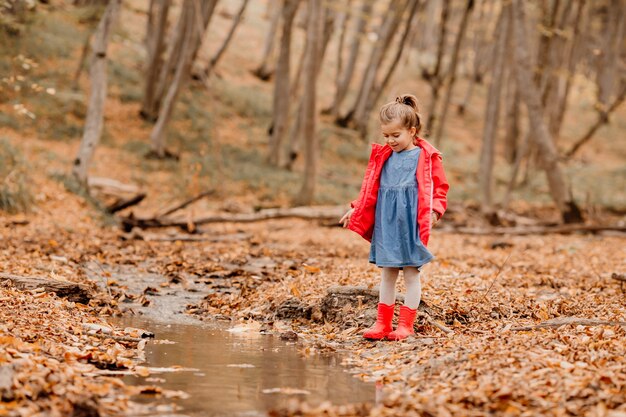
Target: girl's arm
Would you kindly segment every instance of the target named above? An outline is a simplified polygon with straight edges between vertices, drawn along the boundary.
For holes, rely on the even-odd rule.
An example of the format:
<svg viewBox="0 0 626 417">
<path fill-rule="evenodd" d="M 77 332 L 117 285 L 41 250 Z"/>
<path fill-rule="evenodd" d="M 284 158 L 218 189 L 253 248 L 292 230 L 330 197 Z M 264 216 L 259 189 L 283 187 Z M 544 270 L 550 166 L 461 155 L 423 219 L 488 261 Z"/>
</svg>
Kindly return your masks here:
<svg viewBox="0 0 626 417">
<path fill-rule="evenodd" d="M 432 159 L 432 168 L 433 190 L 433 201 L 432 210 L 441 218 L 446 210 L 447 206 L 447 193 L 449 189 L 449 185 L 447 181 L 442 161 L 442 156 L 439 154 L 435 154 Z"/>
</svg>

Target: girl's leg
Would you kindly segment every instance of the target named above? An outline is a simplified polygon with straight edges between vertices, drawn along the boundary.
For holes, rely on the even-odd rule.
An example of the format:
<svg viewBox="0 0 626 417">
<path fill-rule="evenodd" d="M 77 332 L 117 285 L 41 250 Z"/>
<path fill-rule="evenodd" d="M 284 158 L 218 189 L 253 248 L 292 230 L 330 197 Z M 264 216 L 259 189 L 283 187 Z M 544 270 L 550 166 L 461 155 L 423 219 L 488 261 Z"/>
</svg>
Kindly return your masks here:
<svg viewBox="0 0 626 417">
<path fill-rule="evenodd" d="M 377 320 L 373 327 L 366 330 L 363 334 L 363 338 L 378 340 L 385 338 L 392 330 L 392 322 L 394 314 L 395 302 L 395 286 L 399 270 L 396 268 L 382 268 L 380 291 L 379 295 L 380 299 L 378 306 Z"/>
<path fill-rule="evenodd" d="M 411 309 L 417 309 L 419 305 L 421 297 L 421 291 L 420 272 L 418 268 L 414 267 L 403 267 L 403 273 L 405 282 L 406 290 L 405 301 L 405 305 Z"/>
<path fill-rule="evenodd" d="M 380 303 L 388 305 L 394 305 L 396 297 L 396 283 L 400 269 L 396 268 L 382 267 L 381 280 L 379 295 Z"/>
<path fill-rule="evenodd" d="M 414 334 L 414 324 L 417 313 L 417 309 L 419 305 L 421 296 L 421 291 L 420 274 L 418 269 L 414 267 L 404 267 L 404 273 L 405 285 L 407 289 L 407 292 L 405 296 L 405 303 L 400 309 L 397 329 L 386 336 L 390 340 L 403 340 Z"/>
</svg>

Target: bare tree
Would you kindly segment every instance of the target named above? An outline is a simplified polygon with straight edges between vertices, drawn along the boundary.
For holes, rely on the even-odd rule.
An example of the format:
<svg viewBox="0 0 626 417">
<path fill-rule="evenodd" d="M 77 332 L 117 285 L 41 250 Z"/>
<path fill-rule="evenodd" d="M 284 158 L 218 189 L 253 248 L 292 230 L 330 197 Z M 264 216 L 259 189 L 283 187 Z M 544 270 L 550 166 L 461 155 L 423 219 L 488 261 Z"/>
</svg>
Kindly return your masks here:
<svg viewBox="0 0 626 417">
<path fill-rule="evenodd" d="M 205 68 L 201 70 L 206 78 L 209 76 L 226 50 L 232 39 L 241 21 L 242 21 L 243 15 L 249 3 L 249 0 L 243 0 L 241 5 L 239 9 L 234 18 L 229 31 L 225 39 L 219 49 L 215 53 L 209 61 Z"/>
<path fill-rule="evenodd" d="M 496 35 L 496 47 L 494 57 L 492 64 L 493 71 L 488 94 L 488 99 L 485 114 L 485 118 L 479 168 L 479 187 L 481 195 L 481 203 L 482 212 L 490 217 L 493 215 L 493 172 L 495 148 L 495 141 L 497 134 L 500 112 L 501 92 L 505 63 L 506 49 L 510 32 L 510 13 L 509 6 L 505 6 L 501 12 L 499 30 Z"/>
<path fill-rule="evenodd" d="M 573 199 L 568 185 L 559 162 L 556 147 L 544 120 L 540 92 L 532 79 L 531 70 L 529 66 L 530 61 L 528 49 L 528 37 L 525 25 L 525 14 L 522 0 L 512 0 L 513 25 L 515 36 L 516 76 L 521 96 L 526 105 L 531 123 L 534 129 L 532 139 L 539 151 L 539 156 L 542 166 L 546 173 L 551 195 L 561 213 L 564 222 L 569 223 L 582 222 L 582 214 Z"/>
<path fill-rule="evenodd" d="M 425 4 L 418 0 L 409 0 L 408 6 L 409 10 L 403 32 L 396 46 L 395 54 L 390 63 L 381 82 L 375 84 L 368 95 L 366 107 L 364 113 L 367 117 L 372 111 L 372 110 L 389 83 L 395 71 L 399 67 L 399 63 L 403 54 L 407 48 L 407 43 L 410 35 L 417 26 L 418 11 L 420 4 Z M 364 119 L 360 127 L 361 134 L 365 136 L 367 132 L 367 123 Z"/>
<path fill-rule="evenodd" d="M 352 35 L 347 62 L 343 72 L 338 73 L 338 79 L 336 83 L 336 89 L 333 101 L 331 105 L 331 112 L 335 118 L 339 118 L 340 107 L 346 97 L 350 83 L 353 77 L 354 71 L 361 46 L 361 40 L 367 24 L 367 18 L 371 13 L 374 2 L 374 0 L 363 0 L 360 8 L 357 14 L 357 20 Z M 337 54 L 341 54 L 340 50 Z"/>
<path fill-rule="evenodd" d="M 442 141 L 446 118 L 456 79 L 457 65 L 463 39 L 464 39 L 470 15 L 474 7 L 474 0 L 467 0 L 466 6 L 463 13 L 453 48 L 451 60 L 448 72 L 447 88 L 442 109 L 441 111 L 440 122 L 438 123 L 435 138 L 435 144 L 440 145 Z"/>
<path fill-rule="evenodd" d="M 429 83 L 431 91 L 431 98 L 427 121 L 426 125 L 427 129 L 431 129 L 436 120 L 436 110 L 439 98 L 440 90 L 443 84 L 442 65 L 446 43 L 447 33 L 447 24 L 450 12 L 450 0 L 442 0 L 442 6 L 440 26 L 440 32 L 437 51 L 437 57 L 435 67 L 431 70 L 424 70 L 422 73 L 422 77 Z"/>
<path fill-rule="evenodd" d="M 180 40 L 180 48 L 175 55 L 170 56 L 170 61 L 174 56 L 179 59 L 175 67 L 175 73 L 171 82 L 168 86 L 167 91 L 160 109 L 157 121 L 150 135 L 151 150 L 148 156 L 161 158 L 173 156 L 165 147 L 166 137 L 166 129 L 171 117 L 175 103 L 180 91 L 189 78 L 192 64 L 198 51 L 203 36 L 208 26 L 218 0 L 209 0 L 202 3 L 198 0 L 184 0 L 183 7 L 177 26 L 180 32 L 177 36 Z"/>
<path fill-rule="evenodd" d="M 274 5 L 268 31 L 266 37 L 261 63 L 257 69 L 252 72 L 262 80 L 266 81 L 270 79 L 273 71 L 270 68 L 270 61 L 272 57 L 277 32 L 278 32 L 277 28 L 279 23 L 282 7 L 280 7 L 281 0 L 275 0 L 280 4 Z"/>
<path fill-rule="evenodd" d="M 148 56 L 145 74 L 145 84 L 142 106 L 140 113 L 143 119 L 155 121 L 157 115 L 159 106 L 156 91 L 159 75 L 162 69 L 164 59 L 163 54 L 165 50 L 165 35 L 167 28 L 167 22 L 171 0 L 152 0 L 150 10 L 147 30 L 146 41 Z"/>
<path fill-rule="evenodd" d="M 74 177 L 86 188 L 89 168 L 96 147 L 100 140 L 103 126 L 104 109 L 107 87 L 107 53 L 109 37 L 122 0 L 111 0 L 108 5 L 99 23 L 93 38 L 93 52 L 90 72 L 91 82 L 91 90 L 84 131 L 79 150 L 72 170 Z"/>
<path fill-rule="evenodd" d="M 283 21 L 280 50 L 275 79 L 273 104 L 273 127 L 270 139 L 268 159 L 271 164 L 276 166 L 280 164 L 281 147 L 287 128 L 289 112 L 290 86 L 290 74 L 291 40 L 294 19 L 300 0 L 285 0 L 282 11 Z"/>
<path fill-rule="evenodd" d="M 305 145 L 305 164 L 304 179 L 301 190 L 296 200 L 298 204 L 308 205 L 312 203 L 314 196 L 316 178 L 317 174 L 318 152 L 318 143 L 316 135 L 316 118 L 317 114 L 316 105 L 316 87 L 318 71 L 318 65 L 320 36 L 321 2 L 314 0 L 309 0 L 308 7 L 307 42 L 310 42 L 309 52 L 306 58 L 306 63 L 304 72 L 305 82 L 303 95 L 304 99 L 303 104 L 304 121 L 303 126 L 303 134 Z"/>
<path fill-rule="evenodd" d="M 378 30 L 378 39 L 371 51 L 363 78 L 358 93 L 357 97 L 352 108 L 345 117 L 340 120 L 340 124 L 344 126 L 350 125 L 360 130 L 364 130 L 364 121 L 368 97 L 375 84 L 377 75 L 394 36 L 400 24 L 402 16 L 408 4 L 406 0 L 401 0 L 390 12 L 386 14 Z"/>
</svg>

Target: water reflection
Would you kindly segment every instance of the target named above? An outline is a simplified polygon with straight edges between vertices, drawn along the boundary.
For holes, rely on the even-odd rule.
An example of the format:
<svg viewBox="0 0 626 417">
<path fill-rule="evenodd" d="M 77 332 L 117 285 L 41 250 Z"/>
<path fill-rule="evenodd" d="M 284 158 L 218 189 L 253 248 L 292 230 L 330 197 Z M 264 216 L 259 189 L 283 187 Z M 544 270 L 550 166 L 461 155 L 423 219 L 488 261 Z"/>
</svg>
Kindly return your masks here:
<svg viewBox="0 0 626 417">
<path fill-rule="evenodd" d="M 295 344 L 282 341 L 276 337 L 260 335 L 256 330 L 240 333 L 230 333 L 224 330 L 186 324 L 162 324 L 131 317 L 118 324 L 152 330 L 158 339 L 166 339 L 177 342 L 176 344 L 161 344 L 149 343 L 146 349 L 147 366 L 166 367 L 177 365 L 190 368 L 197 368 L 199 372 L 185 372 L 160 374 L 156 376 L 165 380 L 160 386 L 168 389 L 184 391 L 192 395 L 189 399 L 177 401 L 186 416 L 263 416 L 268 409 L 286 407 L 288 399 L 295 396 L 316 405 L 324 401 L 340 404 L 360 402 L 374 402 L 376 394 L 374 385 L 364 383 L 353 377 L 340 366 L 340 359 L 336 356 L 325 357 L 315 356 L 306 359 L 299 355 Z M 127 377 L 125 381 L 131 384 L 146 383 L 142 377 Z"/>
</svg>

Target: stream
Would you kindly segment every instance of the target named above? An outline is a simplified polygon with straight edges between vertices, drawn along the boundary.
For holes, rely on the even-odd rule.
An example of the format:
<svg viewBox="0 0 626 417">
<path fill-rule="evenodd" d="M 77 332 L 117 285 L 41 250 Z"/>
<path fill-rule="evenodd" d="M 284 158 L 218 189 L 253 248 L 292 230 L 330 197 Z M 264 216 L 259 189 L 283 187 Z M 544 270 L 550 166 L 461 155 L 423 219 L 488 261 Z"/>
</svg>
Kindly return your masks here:
<svg viewBox="0 0 626 417">
<path fill-rule="evenodd" d="M 327 401 L 336 404 L 375 402 L 378 394 L 374 384 L 363 382 L 351 375 L 342 364 L 339 354 L 302 356 L 298 351 L 301 346 L 297 343 L 280 340 L 278 336 L 261 334 L 257 328 L 232 327 L 220 324 L 202 322 L 182 313 L 186 304 L 197 301 L 205 295 L 201 286 L 194 288 L 170 289 L 149 297 L 151 305 L 147 307 L 133 306 L 138 315 L 110 319 L 115 326 L 143 328 L 154 333 L 156 339 L 149 341 L 145 349 L 146 363 L 141 364 L 150 367 L 168 367 L 179 366 L 193 370 L 153 374 L 148 378 L 137 376 L 124 376 L 124 382 L 133 385 L 154 385 L 168 390 L 183 391 L 190 396 L 184 399 L 156 399 L 152 394 L 133 399 L 145 403 L 169 404 L 174 403 L 179 407 L 178 414 L 172 414 L 171 408 L 164 407 L 164 413 L 150 415 L 188 416 L 266 416 L 269 410 L 285 408 L 295 398 L 315 406 Z M 128 286 L 132 292 L 150 286 L 156 287 L 164 280 L 163 276 L 129 270 L 125 267 L 106 268 L 112 277 Z"/>
</svg>

